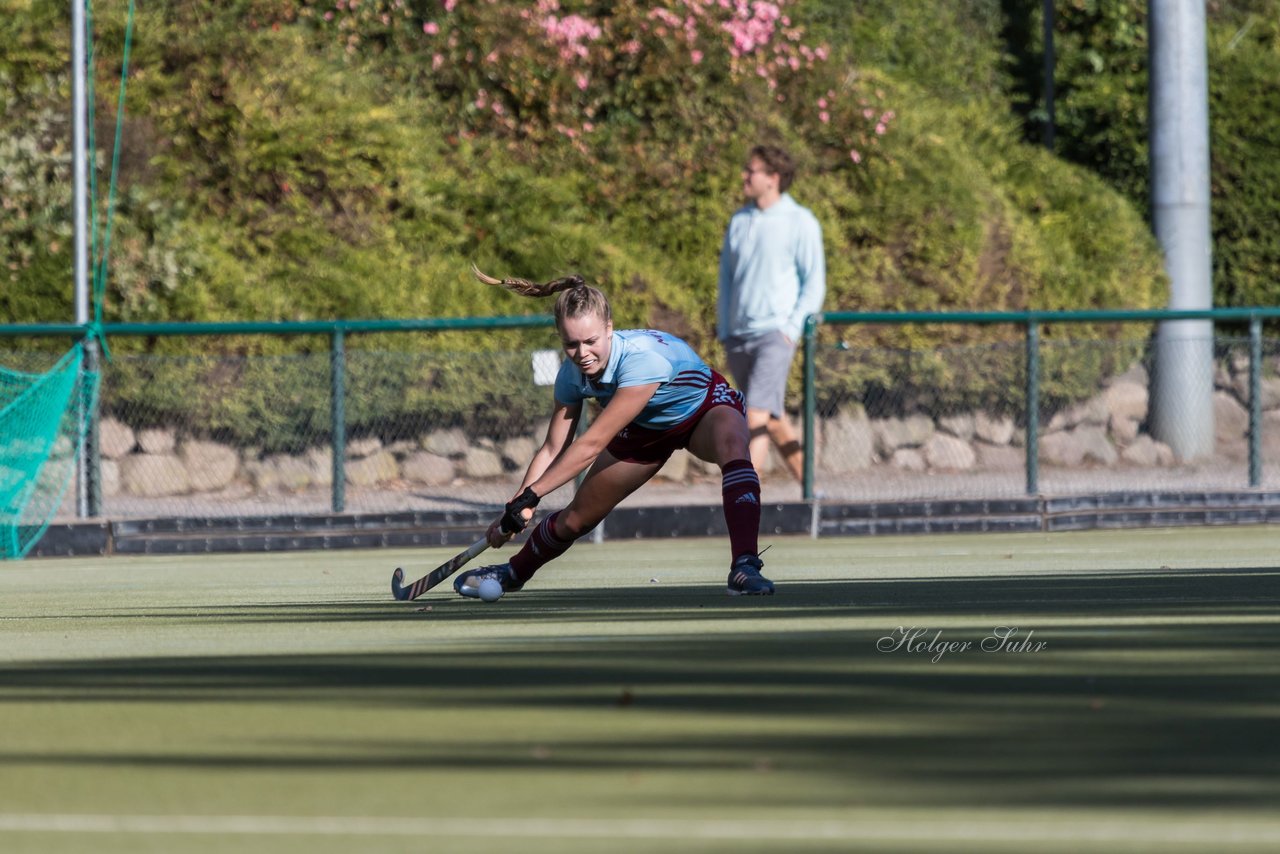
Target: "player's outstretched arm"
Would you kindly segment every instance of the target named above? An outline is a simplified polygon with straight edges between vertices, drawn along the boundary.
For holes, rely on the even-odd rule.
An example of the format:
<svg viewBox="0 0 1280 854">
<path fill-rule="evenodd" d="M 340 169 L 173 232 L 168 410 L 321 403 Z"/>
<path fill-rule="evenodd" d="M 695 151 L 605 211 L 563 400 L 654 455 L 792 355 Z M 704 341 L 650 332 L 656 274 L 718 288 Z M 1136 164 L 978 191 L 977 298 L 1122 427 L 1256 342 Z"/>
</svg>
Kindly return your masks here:
<svg viewBox="0 0 1280 854">
<path fill-rule="evenodd" d="M 573 443 L 582 410 L 582 403 L 564 404 L 557 401 L 543 443 L 534 454 L 517 494 L 539 479 L 547 470 Z"/>
<path fill-rule="evenodd" d="M 542 475 L 530 485 L 538 496 L 544 496 L 569 481 L 588 468 L 616 435 L 639 415 L 658 389 L 660 383 L 649 383 L 619 389 L 584 434 L 561 453 Z"/>
<path fill-rule="evenodd" d="M 573 443 L 583 404 L 564 404 L 557 401 L 543 442 L 532 458 L 522 481 L 513 498 L 517 498 L 529 485 L 538 480 L 551 465 Z M 501 516 L 489 526 L 487 536 L 490 546 L 496 548 L 512 538 L 515 534 L 501 529 Z M 534 510 L 530 508 L 523 511 L 526 524 L 534 514 Z"/>
</svg>

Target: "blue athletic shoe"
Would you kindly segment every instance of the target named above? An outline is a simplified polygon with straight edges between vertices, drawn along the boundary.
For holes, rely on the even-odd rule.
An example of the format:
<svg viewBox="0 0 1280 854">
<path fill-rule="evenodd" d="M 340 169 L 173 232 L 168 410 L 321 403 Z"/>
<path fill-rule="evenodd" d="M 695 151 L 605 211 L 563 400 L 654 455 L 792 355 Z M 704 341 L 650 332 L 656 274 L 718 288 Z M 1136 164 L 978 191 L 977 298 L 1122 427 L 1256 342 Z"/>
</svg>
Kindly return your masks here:
<svg viewBox="0 0 1280 854">
<path fill-rule="evenodd" d="M 460 574 L 454 581 L 454 589 L 459 595 L 469 598 L 479 598 L 479 587 L 481 582 L 489 578 L 495 578 L 500 582 L 505 593 L 519 591 L 523 585 L 514 575 L 509 563 L 504 563 L 497 565 L 486 566 Z"/>
<path fill-rule="evenodd" d="M 732 596 L 745 595 L 774 595 L 774 584 L 759 573 L 763 563 L 757 555 L 745 554 L 735 559 L 729 572 L 727 586 L 727 593 Z"/>
</svg>

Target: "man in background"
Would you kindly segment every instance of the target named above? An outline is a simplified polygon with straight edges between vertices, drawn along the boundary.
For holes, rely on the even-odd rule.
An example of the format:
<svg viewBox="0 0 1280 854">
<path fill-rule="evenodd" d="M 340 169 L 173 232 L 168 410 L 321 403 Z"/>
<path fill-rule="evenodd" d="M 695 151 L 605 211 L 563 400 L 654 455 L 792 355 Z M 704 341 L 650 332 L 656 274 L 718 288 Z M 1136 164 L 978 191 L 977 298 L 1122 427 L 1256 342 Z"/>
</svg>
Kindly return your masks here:
<svg viewBox="0 0 1280 854">
<path fill-rule="evenodd" d="M 759 473 L 767 461 L 770 442 L 777 447 L 789 471 L 799 480 L 803 478 L 803 451 L 797 434 L 784 409 L 786 383 L 806 315 L 820 312 L 825 292 L 825 261 L 821 227 L 811 211 L 795 202 L 788 192 L 796 170 L 788 153 L 777 146 L 758 145 L 751 149 L 742 172 L 745 205 L 731 217 L 721 250 L 719 272 L 717 335 L 725 345 L 731 374 L 746 398 L 751 460 Z"/>
</svg>

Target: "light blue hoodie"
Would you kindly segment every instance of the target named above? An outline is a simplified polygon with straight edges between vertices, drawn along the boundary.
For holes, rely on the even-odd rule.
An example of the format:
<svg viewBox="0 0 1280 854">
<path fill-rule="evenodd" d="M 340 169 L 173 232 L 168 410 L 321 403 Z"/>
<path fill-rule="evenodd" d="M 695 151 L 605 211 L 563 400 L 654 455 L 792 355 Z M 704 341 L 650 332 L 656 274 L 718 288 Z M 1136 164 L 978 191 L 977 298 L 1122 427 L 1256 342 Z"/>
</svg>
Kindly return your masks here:
<svg viewBox="0 0 1280 854">
<path fill-rule="evenodd" d="M 812 213 L 785 193 L 765 211 L 751 203 L 738 210 L 731 218 L 720 254 L 717 335 L 723 341 L 731 337 L 753 337 L 778 330 L 794 342 L 799 340 L 805 316 L 820 311 L 825 293 L 825 262 L 821 226 Z"/>
</svg>

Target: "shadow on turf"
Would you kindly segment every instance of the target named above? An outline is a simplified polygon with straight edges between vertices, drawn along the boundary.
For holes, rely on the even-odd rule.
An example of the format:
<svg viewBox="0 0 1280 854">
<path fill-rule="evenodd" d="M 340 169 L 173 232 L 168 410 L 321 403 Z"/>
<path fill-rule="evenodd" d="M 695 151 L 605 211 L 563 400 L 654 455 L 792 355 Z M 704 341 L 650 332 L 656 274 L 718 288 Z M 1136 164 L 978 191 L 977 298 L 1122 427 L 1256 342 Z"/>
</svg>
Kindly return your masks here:
<svg viewBox="0 0 1280 854">
<path fill-rule="evenodd" d="M 595 633 L 589 638 L 509 631 L 501 644 L 482 634 L 472 647 L 431 643 L 380 654 L 113 659 L 0 666 L 0 711 L 5 703 L 261 703 L 385 709 L 435 724 L 333 740 L 300 738 L 203 752 L 186 750 L 59 752 L 0 749 L 0 762 L 84 766 L 164 766 L 336 772 L 365 769 L 518 772 L 533 769 L 569 771 L 797 773 L 823 780 L 826 803 L 809 793 L 794 805 L 781 789 L 770 804 L 812 807 L 969 805 L 1263 808 L 1280 798 L 1280 749 L 1274 736 L 1280 716 L 1280 592 L 1273 569 L 810 583 L 789 585 L 773 600 L 728 602 L 696 587 L 547 592 L 504 603 L 504 612 L 466 601 L 422 615 L 424 634 L 436 620 L 570 621 L 677 620 L 644 635 Z M 883 648 L 899 627 L 943 631 L 943 640 L 980 642 L 1011 620 L 1048 645 L 1038 651 L 956 651 L 932 662 L 933 652 Z M 264 620 L 406 619 L 406 612 L 376 604 L 235 609 L 219 618 L 234 623 Z M 547 720 L 569 721 L 539 742 L 521 731 L 521 715 Z M 449 729 L 473 721 L 502 721 L 481 739 L 455 738 Z M 723 807 L 722 794 L 708 790 L 705 801 Z"/>
<path fill-rule="evenodd" d="M 181 618 L 202 622 L 430 621 L 437 622 L 508 620 L 559 623 L 612 621 L 729 620 L 747 621 L 828 617 L 836 614 L 869 617 L 916 614 L 940 617 L 998 613 L 1156 616 L 1192 613 L 1241 614 L 1274 612 L 1280 601 L 1280 568 L 1261 567 L 1205 570 L 1120 571 L 1024 575 L 860 580 L 836 579 L 781 583 L 774 597 L 727 597 L 722 585 L 646 585 L 606 588 L 539 589 L 535 584 L 492 605 L 460 598 L 445 584 L 414 602 L 402 603 L 390 599 L 335 603 L 291 602 L 220 605 L 199 604 L 97 616 L 103 620 Z"/>
</svg>

